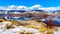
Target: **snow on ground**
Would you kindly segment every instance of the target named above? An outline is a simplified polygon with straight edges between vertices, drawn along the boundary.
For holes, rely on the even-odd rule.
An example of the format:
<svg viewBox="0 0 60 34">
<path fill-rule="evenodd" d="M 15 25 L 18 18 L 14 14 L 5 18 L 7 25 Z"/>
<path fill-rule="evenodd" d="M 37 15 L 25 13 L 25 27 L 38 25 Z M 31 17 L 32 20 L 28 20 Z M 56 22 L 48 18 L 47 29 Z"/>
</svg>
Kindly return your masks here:
<svg viewBox="0 0 60 34">
<path fill-rule="evenodd" d="M 8 26 L 12 24 L 11 23 L 7 21 L 5 22 L 0 23 L 0 34 L 20 34 L 21 31 L 24 31 L 24 33 L 31 32 L 34 34 L 40 34 L 42 33 L 38 31 L 40 30 L 33 28 L 27 28 L 23 26 L 15 26 L 14 24 L 15 28 L 7 29 L 6 28 L 5 24 L 6 25 Z M 60 34 L 60 27 L 54 27 L 58 29 L 58 31 L 54 31 L 54 34 Z"/>
<path fill-rule="evenodd" d="M 29 32 L 33 32 L 33 34 L 40 34 L 40 33 L 37 29 L 31 28 L 27 28 L 23 26 L 19 26 L 13 29 L 0 29 L 0 34 L 19 34 L 20 31 L 24 30 L 26 32 L 31 31 Z"/>
<path fill-rule="evenodd" d="M 6 24 L 7 26 L 11 25 L 11 23 L 6 21 L 7 22 L 4 22 L 0 23 L 0 34 L 18 34 L 22 31 L 26 31 L 23 33 L 27 33 L 28 31 L 33 33 L 34 34 L 40 34 L 40 33 L 37 29 L 31 28 L 27 28 L 23 26 L 16 26 L 15 28 L 7 29 L 6 28 Z"/>
</svg>

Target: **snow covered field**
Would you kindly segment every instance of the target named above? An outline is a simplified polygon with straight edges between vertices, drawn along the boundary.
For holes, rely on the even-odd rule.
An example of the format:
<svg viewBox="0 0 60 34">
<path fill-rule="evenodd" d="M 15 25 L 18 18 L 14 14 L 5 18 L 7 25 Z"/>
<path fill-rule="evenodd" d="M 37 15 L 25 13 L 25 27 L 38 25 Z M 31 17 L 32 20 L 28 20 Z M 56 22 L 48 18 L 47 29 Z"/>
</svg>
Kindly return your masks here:
<svg viewBox="0 0 60 34">
<path fill-rule="evenodd" d="M 13 29 L 7 29 L 9 30 L 4 29 L 0 29 L 0 34 L 19 34 L 19 32 L 24 31 L 26 31 L 23 33 L 32 32 L 34 34 L 40 34 L 40 33 L 37 29 L 31 28 L 26 28 L 23 26 L 19 26 Z"/>
</svg>

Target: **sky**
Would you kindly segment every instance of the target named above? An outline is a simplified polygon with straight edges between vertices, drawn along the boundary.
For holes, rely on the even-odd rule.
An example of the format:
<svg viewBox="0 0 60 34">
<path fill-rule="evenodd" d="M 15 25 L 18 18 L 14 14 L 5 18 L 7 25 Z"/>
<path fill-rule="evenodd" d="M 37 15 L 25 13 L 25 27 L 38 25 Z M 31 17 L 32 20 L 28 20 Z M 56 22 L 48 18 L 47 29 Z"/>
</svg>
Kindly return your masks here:
<svg viewBox="0 0 60 34">
<path fill-rule="evenodd" d="M 29 7 L 35 5 L 39 5 L 37 4 L 42 5 L 42 7 L 55 7 L 60 6 L 59 2 L 60 4 L 60 0 L 0 0 L 0 6 L 8 6 L 13 5 L 20 6 L 20 5 L 24 6 L 28 6 Z"/>
<path fill-rule="evenodd" d="M 38 10 L 51 11 L 60 10 L 60 0 L 0 0 L 0 10 L 31 10 L 38 9 Z"/>
</svg>

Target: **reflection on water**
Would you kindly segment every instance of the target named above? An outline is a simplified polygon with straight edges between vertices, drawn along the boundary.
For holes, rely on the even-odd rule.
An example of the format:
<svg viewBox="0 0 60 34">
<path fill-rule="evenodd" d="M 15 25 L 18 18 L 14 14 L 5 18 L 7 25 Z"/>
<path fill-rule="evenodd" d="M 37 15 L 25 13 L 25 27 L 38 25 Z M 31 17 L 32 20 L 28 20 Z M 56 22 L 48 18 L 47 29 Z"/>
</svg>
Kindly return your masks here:
<svg viewBox="0 0 60 34">
<path fill-rule="evenodd" d="M 14 20 L 29 20 L 33 18 L 29 18 L 19 17 L 20 18 L 14 17 L 16 18 L 12 17 L 7 17 L 7 19 Z"/>
</svg>

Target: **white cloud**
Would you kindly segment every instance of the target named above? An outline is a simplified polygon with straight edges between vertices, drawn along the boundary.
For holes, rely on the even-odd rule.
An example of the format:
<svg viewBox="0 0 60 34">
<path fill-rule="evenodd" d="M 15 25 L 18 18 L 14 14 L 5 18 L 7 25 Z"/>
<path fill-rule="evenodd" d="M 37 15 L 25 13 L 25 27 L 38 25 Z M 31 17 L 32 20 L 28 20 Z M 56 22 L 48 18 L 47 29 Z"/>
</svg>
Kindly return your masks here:
<svg viewBox="0 0 60 34">
<path fill-rule="evenodd" d="M 17 9 L 26 9 L 28 7 L 24 6 L 18 6 Z"/>
<path fill-rule="evenodd" d="M 3 10 L 7 8 L 3 6 L 0 6 L 0 10 Z"/>
<path fill-rule="evenodd" d="M 43 8 L 38 8 L 45 11 L 51 11 L 60 10 L 60 7 L 45 7 L 47 8 L 41 7 Z"/>
<path fill-rule="evenodd" d="M 60 10 L 60 7 L 43 7 L 40 5 L 35 5 L 30 7 L 24 6 L 18 6 L 13 5 L 9 6 L 6 6 L 8 7 L 2 6 L 0 6 L 0 10 L 32 10 L 37 9 L 47 11 L 51 11 Z"/>
<path fill-rule="evenodd" d="M 17 6 L 17 8 L 15 9 L 20 10 L 29 10 L 29 7 L 23 6 Z"/>
<path fill-rule="evenodd" d="M 56 7 L 48 7 L 50 8 L 46 8 L 46 10 L 52 10 L 50 11 L 59 10 L 60 8 Z"/>
<path fill-rule="evenodd" d="M 29 8 L 32 9 L 32 10 L 37 8 L 38 9 L 42 7 L 41 5 L 35 5 Z"/>
<path fill-rule="evenodd" d="M 16 9 L 18 7 L 14 5 L 10 5 L 12 6 L 8 6 L 7 9 L 8 10 Z"/>
<path fill-rule="evenodd" d="M 8 10 L 28 10 L 29 8 L 25 6 L 20 6 L 10 5 L 12 6 L 8 6 L 7 9 Z"/>
</svg>

